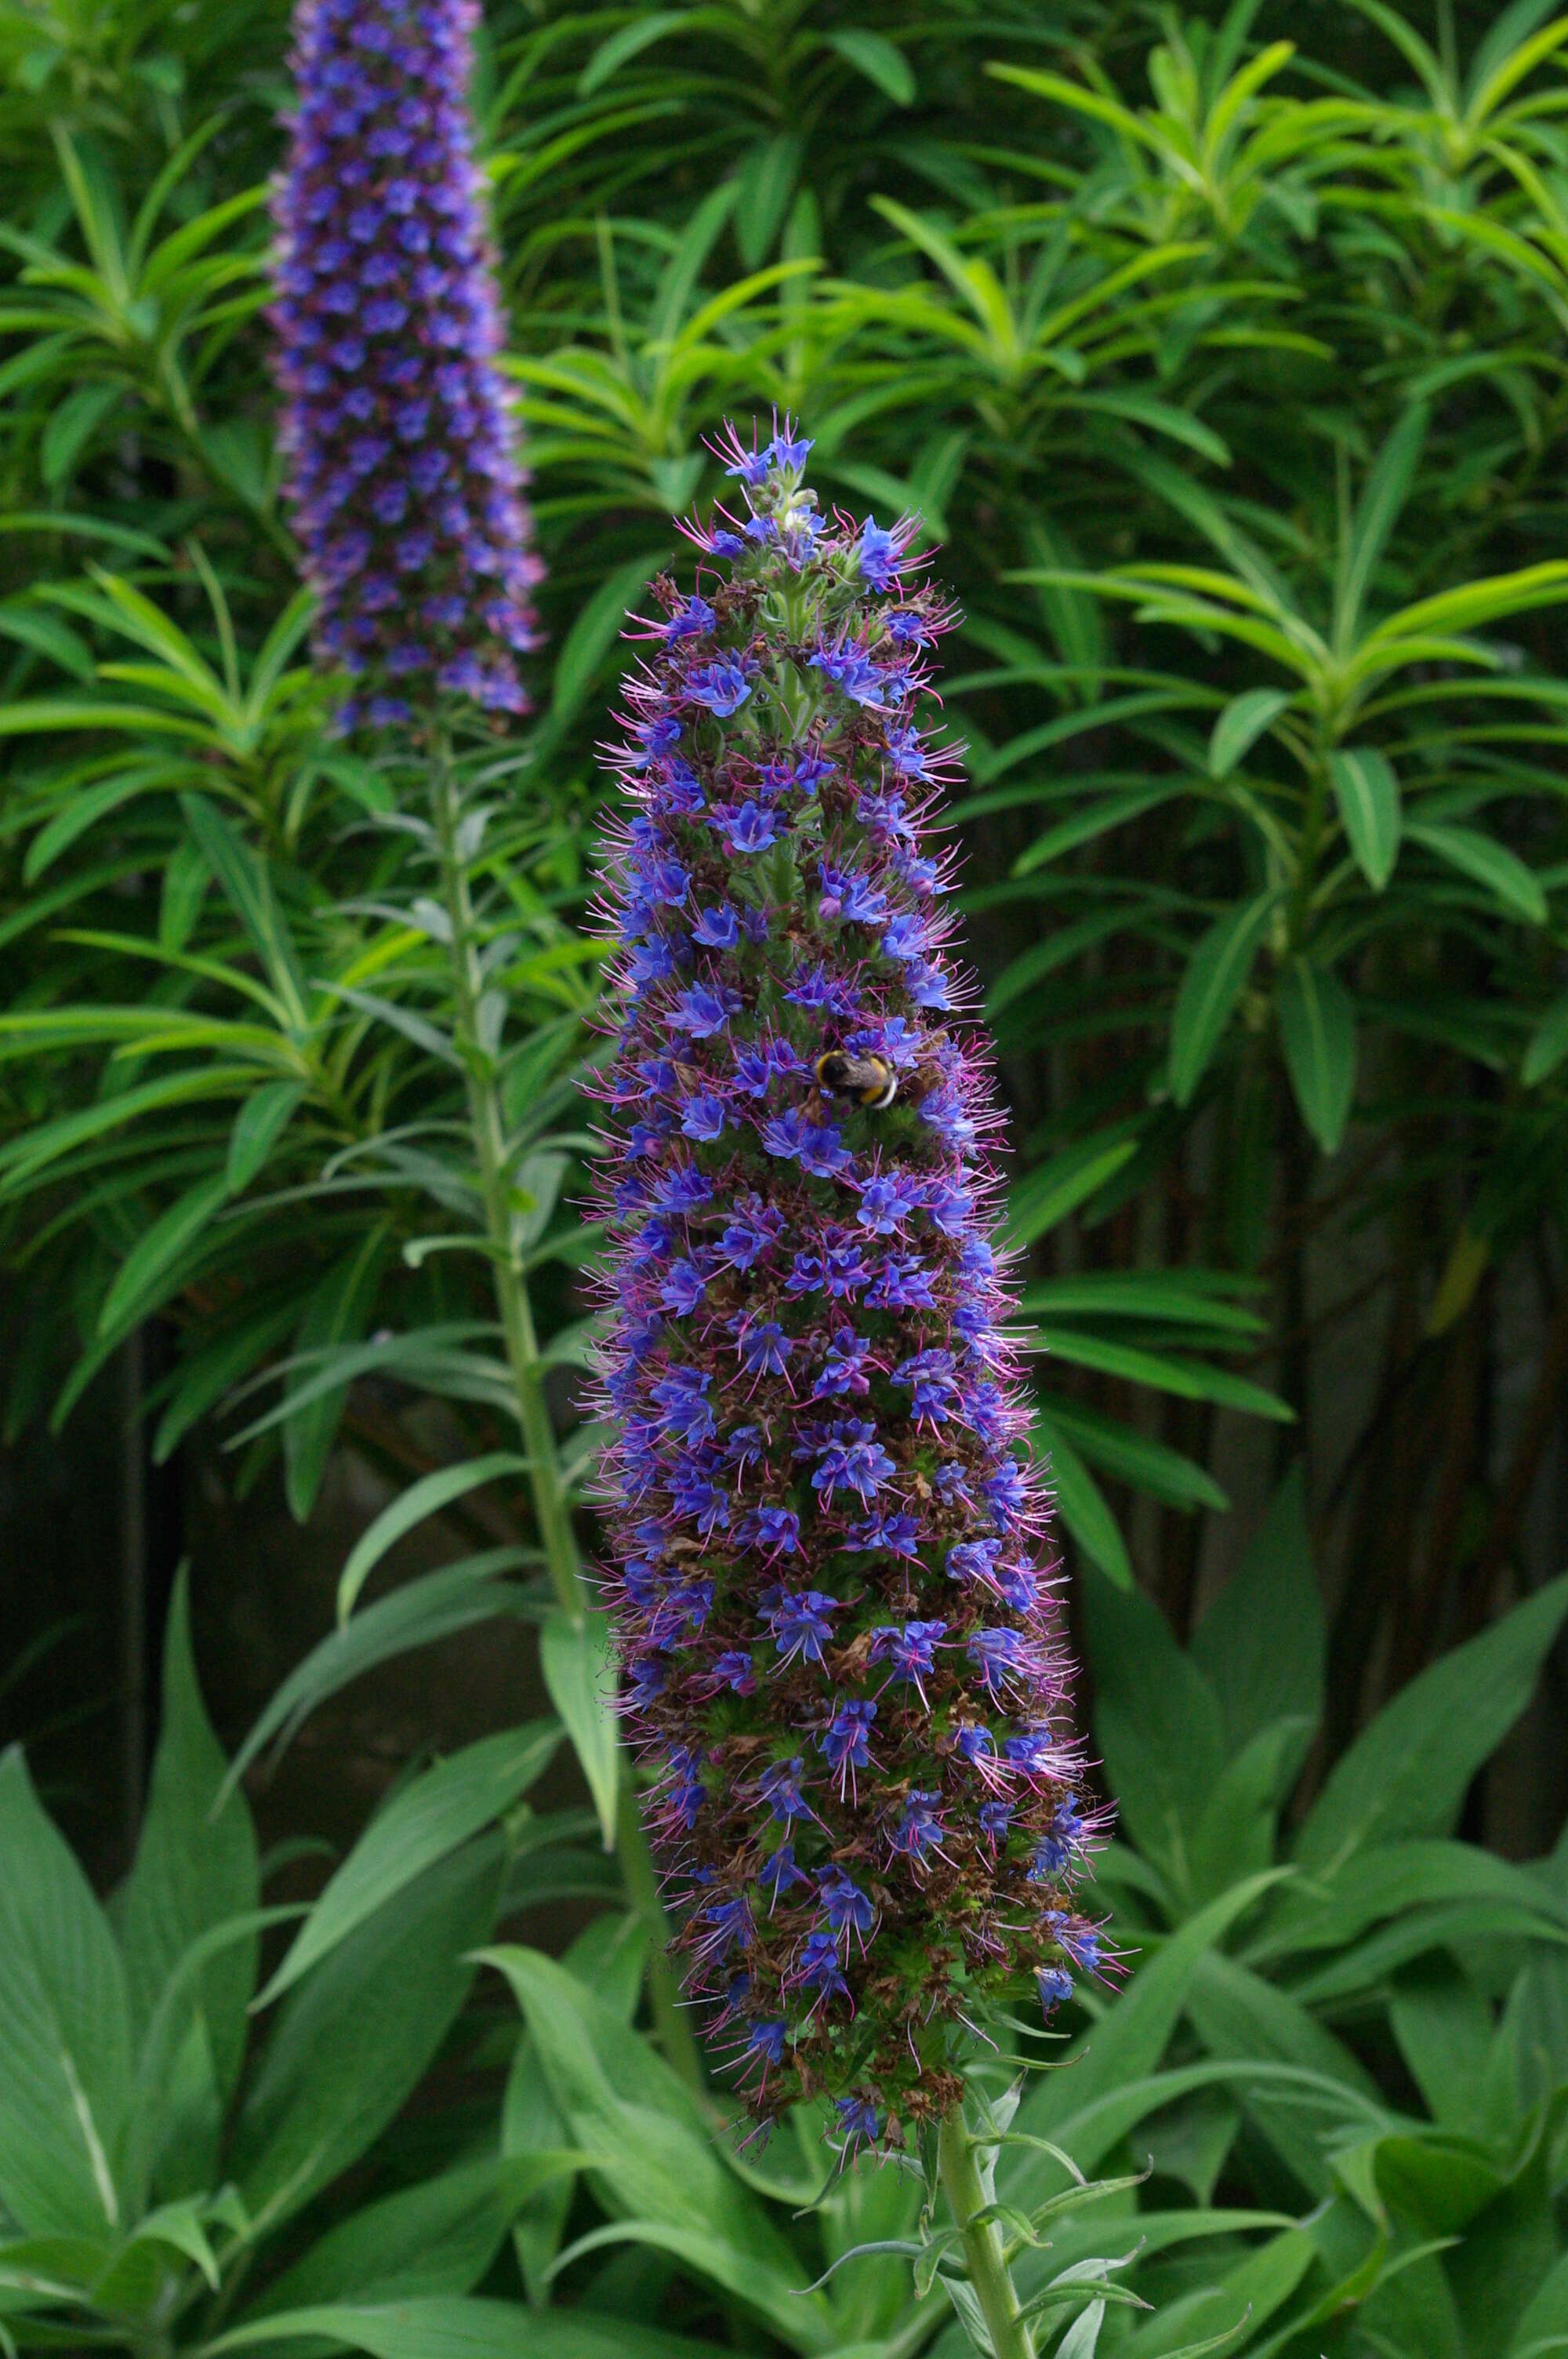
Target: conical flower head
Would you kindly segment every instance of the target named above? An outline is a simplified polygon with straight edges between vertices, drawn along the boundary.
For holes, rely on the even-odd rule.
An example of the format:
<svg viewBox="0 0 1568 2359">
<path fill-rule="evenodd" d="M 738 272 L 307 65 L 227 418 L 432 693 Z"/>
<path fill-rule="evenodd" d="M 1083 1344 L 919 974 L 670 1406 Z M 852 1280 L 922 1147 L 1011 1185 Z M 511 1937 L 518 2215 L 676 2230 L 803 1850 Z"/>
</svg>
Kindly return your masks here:
<svg viewBox="0 0 1568 2359">
<path fill-rule="evenodd" d="M 472 151 L 467 92 L 475 9 L 470 0 L 302 0 L 292 63 L 298 98 L 287 168 L 276 204 L 280 238 L 274 313 L 291 493 L 308 578 L 320 597 L 319 651 L 355 677 L 357 694 L 343 719 L 399 723 L 444 691 L 503 711 L 525 708 L 514 655 L 536 643 L 531 592 L 539 575 L 495 354 L 502 342 L 498 307 Z"/>
<path fill-rule="evenodd" d="M 611 864 L 622 1022 L 607 1092 L 618 1116 L 608 1205 L 614 1236 L 606 1387 L 616 1432 L 607 1478 L 629 1722 L 657 1771 L 655 1818 L 688 1977 L 760 2117 L 805 2093 L 833 2097 L 848 2143 L 887 2138 L 952 2103 L 954 2041 L 977 2007 L 1033 1972 L 1048 2011 L 1098 1959 L 1095 1934 L 1068 1897 L 1087 1832 L 1041 1495 L 1022 1449 L 1028 1421 L 1002 1323 L 1013 1302 L 990 1238 L 996 1197 L 985 1154 L 998 1124 L 990 1079 L 946 951 L 950 864 L 931 832 L 943 762 L 924 732 L 926 650 L 951 618 L 908 555 L 914 527 L 823 521 L 801 473 L 809 446 L 786 425 L 762 451 L 723 446 L 749 511 L 689 531 L 708 558 L 689 594 L 665 578 L 615 762 L 633 805 Z"/>
</svg>

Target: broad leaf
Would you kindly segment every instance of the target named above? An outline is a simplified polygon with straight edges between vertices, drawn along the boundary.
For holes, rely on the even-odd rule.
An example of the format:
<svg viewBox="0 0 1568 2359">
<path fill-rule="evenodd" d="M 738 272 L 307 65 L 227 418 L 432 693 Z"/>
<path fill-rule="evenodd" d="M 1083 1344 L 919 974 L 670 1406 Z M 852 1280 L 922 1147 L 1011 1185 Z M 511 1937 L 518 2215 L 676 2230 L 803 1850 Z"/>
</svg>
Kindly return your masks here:
<svg viewBox="0 0 1568 2359">
<path fill-rule="evenodd" d="M 570 2172 L 584 2158 L 568 2152 L 541 2151 L 530 2155 L 488 2158 L 422 2180 L 338 2223 L 270 2287 L 251 2315 L 259 2319 L 302 2305 L 361 2299 L 381 2302 L 470 2292 L 487 2271 L 518 2208 L 537 2190 Z"/>
<path fill-rule="evenodd" d="M 1494 1626 L 1433 1664 L 1389 1703 L 1337 1764 L 1302 1827 L 1295 1852 L 1300 1865 L 1324 1876 L 1366 1844 L 1403 1835 L 1441 1834 L 1450 1831 L 1471 1779 L 1525 1708 L 1568 1607 L 1568 1575 L 1563 1575 L 1514 1609 Z"/>
<path fill-rule="evenodd" d="M 1353 855 L 1374 891 L 1382 892 L 1392 873 L 1400 840 L 1401 814 L 1399 780 L 1386 756 L 1373 747 L 1337 750 L 1327 757 L 1330 780 Z"/>
<path fill-rule="evenodd" d="M 258 2006 L 272 2003 L 372 1915 L 421 1875 L 501 1816 L 546 1767 L 560 1740 L 561 1729 L 549 1721 L 527 1723 L 480 1740 L 427 1770 L 400 1790 L 375 1818 L 321 1893 L 290 1950 L 256 2001 Z"/>
<path fill-rule="evenodd" d="M 576 2145 L 600 2158 L 589 2175 L 603 2204 L 626 2227 L 598 2237 L 632 2237 L 670 2251 L 756 2311 L 792 2347 L 808 2354 L 831 2347 L 827 2308 L 818 2297 L 801 2297 L 803 2278 L 792 2250 L 716 2151 L 713 2131 L 668 2066 L 562 1965 L 525 1948 L 487 1951 L 487 1961 L 503 1972 L 527 2020 L 546 2078 Z"/>
<path fill-rule="evenodd" d="M 121 2225 L 121 2198 L 113 2169 L 131 2090 L 131 2032 L 124 1971 L 106 1919 L 74 1856 L 36 1798 L 19 1746 L 0 1756 L 0 2201 L 19 2228 L 31 2234 L 96 2234 Z"/>
<path fill-rule="evenodd" d="M 521 1612 L 521 1592 L 500 1577 L 527 1560 L 527 1551 L 504 1547 L 484 1551 L 416 1579 L 381 1597 L 327 1635 L 278 1686 L 231 1765 L 225 1785 L 232 1786 L 269 1743 L 284 1748 L 310 1712 L 363 1672 L 400 1653 L 422 1647 L 487 1619 Z"/>
<path fill-rule="evenodd" d="M 1193 1659 L 1180 1648 L 1158 1608 L 1141 1591 L 1117 1588 L 1097 1575 L 1083 1583 L 1082 1597 L 1087 1648 L 1096 1682 L 1096 1731 L 1124 1825 L 1145 1852 L 1185 1890 L 1190 1883 L 1189 1844 L 1225 1760 L 1221 1714 L 1216 1694 Z"/>
<path fill-rule="evenodd" d="M 598 1812 L 606 1851 L 613 1846 L 620 1778 L 622 1774 L 619 1730 L 614 1710 L 615 1664 L 609 1616 L 591 1611 L 577 1620 L 558 1608 L 551 1613 L 540 1635 L 540 1663 L 549 1696 L 568 1731 Z"/>
<path fill-rule="evenodd" d="M 1244 691 L 1227 703 L 1215 723 L 1208 746 L 1208 767 L 1211 776 L 1219 780 L 1227 777 L 1276 718 L 1291 702 L 1289 692 L 1264 688 Z"/>
<path fill-rule="evenodd" d="M 319 2338 L 369 2354 L 369 2359 L 703 2359 L 715 2346 L 670 2334 L 643 2322 L 573 2308 L 539 2316 L 515 2302 L 435 2296 L 384 2304 L 333 2303 L 306 2306 L 231 2330 L 202 2345 L 203 2359 L 215 2359 L 227 2351 Z"/>
<path fill-rule="evenodd" d="M 490 1837 L 445 1860 L 355 1930 L 288 1997 L 240 2114 L 231 2167 L 253 2221 L 274 2222 L 291 2213 L 371 2147 L 418 2082 L 455 2017 L 473 1975 L 470 1954 L 489 1932 L 500 1886 L 503 1854 L 499 1839 Z"/>
<path fill-rule="evenodd" d="M 415 1482 L 381 1512 L 355 1543 L 344 1565 L 338 1587 L 337 1610 L 340 1625 L 347 1622 L 366 1580 L 389 1549 L 410 1529 L 477 1487 L 505 1475 L 527 1471 L 527 1460 L 504 1451 L 435 1470 Z"/>
<path fill-rule="evenodd" d="M 364 1333 L 380 1284 L 381 1267 L 390 1244 L 390 1225 L 383 1221 L 369 1229 L 360 1243 L 328 1272 L 312 1292 L 295 1337 L 295 1353 L 306 1355 Z M 298 1522 L 306 1520 L 315 1501 L 346 1404 L 346 1386 L 318 1392 L 309 1401 L 288 1408 L 283 1425 L 287 1495 L 291 1511 Z"/>
<path fill-rule="evenodd" d="M 259 1897 L 259 1863 L 250 1811 L 243 1792 L 225 1787 L 226 1763 L 205 1712 L 190 1645 L 188 1576 L 182 1567 L 171 1600 L 165 1644 L 160 1734 L 147 1810 L 133 1866 L 117 1911 L 134 2033 L 141 2040 L 165 1988 L 193 1942 L 211 1928 L 255 1909 Z M 237 2083 L 246 2045 L 246 2008 L 254 1984 L 257 1943 L 254 1936 L 221 1949 L 189 1988 L 189 2006 L 200 2016 L 218 2099 L 226 2103 Z"/>
<path fill-rule="evenodd" d="M 1194 950 L 1178 991 L 1172 1021 L 1169 1058 L 1169 1086 L 1178 1106 L 1188 1104 L 1215 1053 L 1249 978 L 1254 959 L 1273 915 L 1277 896 L 1270 891 L 1237 907 L 1213 924 Z"/>
<path fill-rule="evenodd" d="M 1341 1143 L 1354 1098 L 1357 1070 L 1356 1013 L 1349 995 L 1332 970 L 1299 957 L 1286 967 L 1280 980 L 1276 1006 L 1286 1066 L 1303 1122 L 1325 1153 L 1334 1155 Z"/>
<path fill-rule="evenodd" d="M 1237 1572 L 1198 1625 L 1190 1649 L 1219 1701 L 1228 1752 L 1235 1753 L 1274 1721 L 1303 1716 L 1315 1728 L 1323 1711 L 1325 1637 L 1321 1602 L 1311 1560 L 1303 1473 L 1299 1464 L 1285 1476 Z"/>
<path fill-rule="evenodd" d="M 1448 824 L 1411 822 L 1406 826 L 1406 836 L 1489 891 L 1508 912 L 1539 927 L 1546 924 L 1549 912 L 1545 890 L 1530 868 L 1514 853 L 1479 830 Z"/>
</svg>

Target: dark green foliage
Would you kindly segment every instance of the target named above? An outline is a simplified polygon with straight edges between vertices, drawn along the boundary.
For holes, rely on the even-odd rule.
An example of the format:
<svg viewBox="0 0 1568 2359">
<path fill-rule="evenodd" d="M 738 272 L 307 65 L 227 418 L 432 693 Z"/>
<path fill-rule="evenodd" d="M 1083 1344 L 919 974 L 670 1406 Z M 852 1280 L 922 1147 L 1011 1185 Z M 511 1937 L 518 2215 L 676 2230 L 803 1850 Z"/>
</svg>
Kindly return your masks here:
<svg viewBox="0 0 1568 2359">
<path fill-rule="evenodd" d="M 979 2076 L 997 2136 L 1042 2136 L 1082 2170 L 1152 2180 L 1033 2227 L 1064 2167 L 1039 2147 L 997 2147 L 1016 2273 L 1042 2310 L 1042 2349 L 1166 2359 L 1234 2329 L 1226 2348 L 1277 2359 L 1525 2359 L 1568 2333 L 1561 2089 L 1568 2082 L 1562 1854 L 1519 1867 L 1454 1835 L 1478 1832 L 1487 1758 L 1527 1702 L 1563 1610 L 1543 1476 L 1565 1383 L 1565 19 L 1538 0 L 1262 0 L 1181 13 L 1065 0 L 703 0 L 638 7 L 497 0 L 476 92 L 530 440 L 550 642 L 525 730 L 460 748 L 443 804 L 416 762 L 363 758 L 324 734 L 330 691 L 308 672 L 260 313 L 285 12 L 21 5 L 0 9 L 0 1237 L 11 1430 L 62 1418 L 148 1317 L 178 1350 L 153 1408 L 160 1454 L 220 1415 L 244 1486 L 276 1462 L 298 1515 L 347 1445 L 410 1487 L 346 1570 L 341 1625 L 281 1690 L 252 1746 L 286 1740 L 359 1669 L 497 1614 L 547 1617 L 552 1687 L 597 1809 L 529 1818 L 520 1734 L 418 1768 L 308 1923 L 313 1959 L 257 2030 L 255 1873 L 176 1618 L 164 1755 L 114 1932 L 33 1798 L 18 1757 L 5 1769 L 0 2331 L 160 2354 L 288 2332 L 424 2359 L 959 2346 L 946 2213 L 894 2172 L 822 2186 L 816 2123 L 730 2165 L 636 2024 L 654 1911 L 627 1843 L 570 1516 L 599 1438 L 575 1402 L 598 949 L 583 931 L 601 792 L 592 752 L 624 613 L 671 554 L 666 516 L 719 488 L 700 438 L 725 413 L 802 412 L 830 497 L 924 510 L 966 612 L 946 680 L 968 928 L 1021 1150 L 1011 1204 L 1078 1606 L 1123 1830 L 1102 1866 L 1127 1988 L 1007 2120 L 1006 2066 Z M 499 1952 L 532 2035 L 518 2040 L 490 1975 L 487 2049 L 464 1960 L 499 1910 L 604 1904 L 564 1961 Z M 512 2069 L 500 2129 L 432 2111 L 428 2169 L 391 2122 L 452 2041 Z M 385 1548 L 443 1500 L 468 1534 L 453 1563 L 382 1593 Z M 1230 1491 L 1267 1523 L 1206 1614 Z M 1549 1764 L 1518 1849 L 1542 1849 L 1561 1816 Z"/>
</svg>

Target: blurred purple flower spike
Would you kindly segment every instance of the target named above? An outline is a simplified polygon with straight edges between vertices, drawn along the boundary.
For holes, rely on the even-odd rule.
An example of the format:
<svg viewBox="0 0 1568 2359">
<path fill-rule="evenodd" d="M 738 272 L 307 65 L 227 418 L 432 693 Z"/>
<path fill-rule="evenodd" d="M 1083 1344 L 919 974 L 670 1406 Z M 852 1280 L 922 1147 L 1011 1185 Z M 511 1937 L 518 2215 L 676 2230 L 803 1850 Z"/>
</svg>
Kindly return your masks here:
<svg viewBox="0 0 1568 2359">
<path fill-rule="evenodd" d="M 292 64 L 297 95 L 287 164 L 275 200 L 279 238 L 273 312 L 289 488 L 307 578 L 319 595 L 318 652 L 355 682 L 343 724 L 391 725 L 410 720 L 445 693 L 501 712 L 527 709 L 515 657 L 538 644 L 532 594 L 540 574 L 496 357 L 503 333 L 467 105 L 474 0 L 301 0 Z"/>
</svg>

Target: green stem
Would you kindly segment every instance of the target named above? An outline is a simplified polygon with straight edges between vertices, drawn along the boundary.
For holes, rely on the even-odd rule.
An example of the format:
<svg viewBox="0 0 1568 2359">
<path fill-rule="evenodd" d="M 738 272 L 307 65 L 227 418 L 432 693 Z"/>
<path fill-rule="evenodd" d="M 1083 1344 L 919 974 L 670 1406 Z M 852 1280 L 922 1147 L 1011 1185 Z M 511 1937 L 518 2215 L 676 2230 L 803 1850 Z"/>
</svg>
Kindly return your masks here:
<svg viewBox="0 0 1568 2359">
<path fill-rule="evenodd" d="M 977 2151 L 959 2104 L 942 2120 L 938 2140 L 938 2170 L 961 2237 L 969 2277 L 985 2320 L 995 2359 L 1034 2359 L 1033 2341 L 1027 2322 L 1022 2316 L 998 2223 L 979 2219 L 988 2202 L 976 2158 Z"/>
<path fill-rule="evenodd" d="M 1320 726 L 1314 733 L 1314 741 L 1308 765 L 1308 791 L 1298 843 L 1296 872 L 1288 900 L 1288 927 L 1291 948 L 1298 949 L 1306 933 L 1321 843 L 1326 820 L 1329 793 L 1328 739 Z"/>
<path fill-rule="evenodd" d="M 560 1608 L 579 1626 L 596 1603 L 583 1564 L 558 1455 L 517 1230 L 503 1110 L 491 1060 L 480 1038 L 479 1008 L 484 984 L 468 864 L 457 849 L 462 802 L 446 740 L 438 736 L 432 753 L 435 813 L 440 848 L 455 1020 L 453 1036 L 463 1068 L 496 1303 L 517 1405 L 536 1526 L 551 1583 Z M 627 1898 L 648 1925 L 653 1938 L 648 1980 L 654 2018 L 666 2060 L 698 2093 L 706 2090 L 699 2051 L 680 2003 L 667 1949 L 668 1930 L 629 1763 L 621 1754 L 617 1846 Z"/>
</svg>

